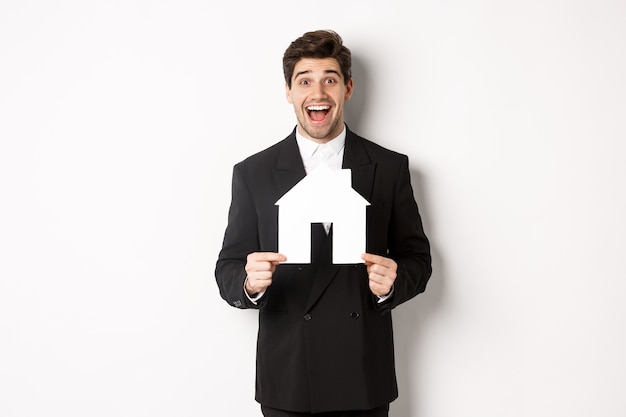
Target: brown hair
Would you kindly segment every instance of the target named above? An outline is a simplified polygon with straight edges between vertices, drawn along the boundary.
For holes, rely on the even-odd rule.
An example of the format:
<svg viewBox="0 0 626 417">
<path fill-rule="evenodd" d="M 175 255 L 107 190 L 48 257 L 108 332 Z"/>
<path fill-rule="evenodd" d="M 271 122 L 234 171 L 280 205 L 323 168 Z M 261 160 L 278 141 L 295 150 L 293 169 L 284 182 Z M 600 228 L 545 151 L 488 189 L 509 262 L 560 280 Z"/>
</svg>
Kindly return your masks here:
<svg viewBox="0 0 626 417">
<path fill-rule="evenodd" d="M 343 45 L 342 39 L 336 32 L 329 30 L 319 30 L 306 33 L 291 43 L 283 55 L 283 69 L 285 81 L 290 89 L 291 87 L 291 80 L 295 66 L 300 59 L 305 58 L 335 58 L 339 64 L 346 85 L 351 78 L 351 53 L 349 49 Z"/>
</svg>

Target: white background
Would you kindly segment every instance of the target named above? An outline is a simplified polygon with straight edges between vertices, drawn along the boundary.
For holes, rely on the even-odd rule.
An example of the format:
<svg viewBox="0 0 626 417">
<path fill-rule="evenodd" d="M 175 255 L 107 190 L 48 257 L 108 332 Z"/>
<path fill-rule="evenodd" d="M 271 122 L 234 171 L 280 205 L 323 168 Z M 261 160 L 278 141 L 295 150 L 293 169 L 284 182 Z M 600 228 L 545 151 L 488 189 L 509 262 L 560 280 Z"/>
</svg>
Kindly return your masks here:
<svg viewBox="0 0 626 417">
<path fill-rule="evenodd" d="M 623 417 L 626 413 L 625 219 L 626 140 L 626 3 L 620 0 L 432 1 L 243 2 L 173 1 L 2 1 L 0 8 L 0 415 L 6 417 L 40 416 L 139 417 L 260 416 L 254 398 L 256 311 L 232 309 L 220 297 L 212 274 L 226 222 L 232 164 L 288 135 L 296 120 L 284 96 L 281 57 L 290 42 L 309 29 L 337 29 L 354 54 L 355 95 L 349 104 L 347 123 L 360 134 L 410 156 L 414 186 L 434 255 L 434 274 L 425 293 L 394 311 L 400 398 L 392 404 L 392 417 Z"/>
</svg>

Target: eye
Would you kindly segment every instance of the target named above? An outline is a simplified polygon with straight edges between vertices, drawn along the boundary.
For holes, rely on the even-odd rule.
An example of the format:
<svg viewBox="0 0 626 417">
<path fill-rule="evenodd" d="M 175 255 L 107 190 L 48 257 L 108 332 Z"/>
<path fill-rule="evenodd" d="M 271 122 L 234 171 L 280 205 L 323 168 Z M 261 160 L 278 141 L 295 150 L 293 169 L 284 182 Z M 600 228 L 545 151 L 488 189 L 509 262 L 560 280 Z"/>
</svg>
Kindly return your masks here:
<svg viewBox="0 0 626 417">
<path fill-rule="evenodd" d="M 301 85 L 307 85 L 309 84 L 308 80 L 302 80 L 298 83 Z"/>
<path fill-rule="evenodd" d="M 326 83 L 329 84 L 333 84 L 337 81 L 334 79 L 330 78 L 326 80 Z"/>
</svg>

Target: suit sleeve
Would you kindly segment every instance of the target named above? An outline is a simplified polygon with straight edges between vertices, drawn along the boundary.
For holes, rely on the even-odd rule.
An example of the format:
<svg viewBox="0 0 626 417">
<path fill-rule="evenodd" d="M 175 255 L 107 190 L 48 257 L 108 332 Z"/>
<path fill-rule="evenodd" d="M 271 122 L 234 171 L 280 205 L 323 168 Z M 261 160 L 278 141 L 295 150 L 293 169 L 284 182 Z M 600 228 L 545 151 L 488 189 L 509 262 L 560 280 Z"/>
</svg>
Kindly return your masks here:
<svg viewBox="0 0 626 417">
<path fill-rule="evenodd" d="M 429 242 L 424 232 L 420 215 L 411 184 L 407 156 L 403 155 L 395 177 L 393 204 L 388 231 L 388 257 L 394 259 L 398 266 L 397 275 L 394 285 L 393 296 L 388 300 L 380 304 L 379 309 L 390 310 L 423 292 L 432 273 L 430 246 Z"/>
<path fill-rule="evenodd" d="M 219 254 L 215 270 L 215 275 L 221 297 L 232 306 L 239 308 L 259 308 L 261 303 L 254 304 L 245 294 L 244 283 L 246 277 L 245 266 L 248 254 L 257 251 L 259 247 L 258 227 L 257 218 L 254 202 L 240 165 L 234 165 L 232 181 L 232 197 L 228 217 L 228 222 L 224 236 L 222 248 Z"/>
</svg>

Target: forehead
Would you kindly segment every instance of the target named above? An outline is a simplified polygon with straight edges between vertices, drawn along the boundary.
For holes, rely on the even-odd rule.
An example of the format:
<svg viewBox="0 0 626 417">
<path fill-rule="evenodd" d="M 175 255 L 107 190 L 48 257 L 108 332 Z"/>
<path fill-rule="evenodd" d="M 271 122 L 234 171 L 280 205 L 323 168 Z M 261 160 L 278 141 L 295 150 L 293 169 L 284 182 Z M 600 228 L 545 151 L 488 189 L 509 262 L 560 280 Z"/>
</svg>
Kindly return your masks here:
<svg viewBox="0 0 626 417">
<path fill-rule="evenodd" d="M 300 75 L 308 74 L 309 75 L 319 75 L 319 76 L 330 73 L 334 73 L 343 78 L 342 72 L 338 62 L 335 58 L 303 58 L 298 61 L 294 67 L 293 75 L 293 79 L 297 78 Z"/>
</svg>

